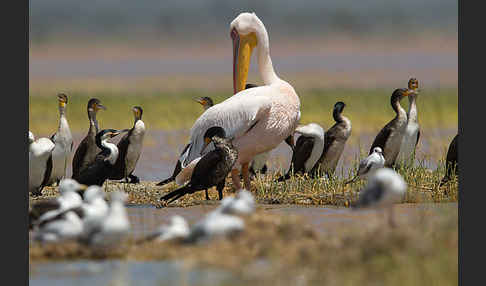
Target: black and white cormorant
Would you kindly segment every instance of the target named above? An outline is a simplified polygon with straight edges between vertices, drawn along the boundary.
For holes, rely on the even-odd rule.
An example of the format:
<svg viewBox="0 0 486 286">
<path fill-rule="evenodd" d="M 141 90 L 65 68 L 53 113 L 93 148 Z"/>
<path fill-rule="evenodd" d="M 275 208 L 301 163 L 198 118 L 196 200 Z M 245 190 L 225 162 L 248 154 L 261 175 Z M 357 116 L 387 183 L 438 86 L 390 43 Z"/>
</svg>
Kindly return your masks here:
<svg viewBox="0 0 486 286">
<path fill-rule="evenodd" d="M 90 185 L 95 185 L 102 186 L 106 179 L 110 177 L 114 169 L 114 166 L 117 160 L 119 153 L 118 147 L 113 143 L 108 142 L 109 139 L 120 134 L 120 131 L 112 129 L 107 129 L 100 131 L 95 138 L 96 145 L 102 150 L 96 156 L 94 161 L 78 174 L 72 177 L 81 184 Z"/>
<path fill-rule="evenodd" d="M 320 173 L 324 173 L 331 176 L 334 173 L 344 149 L 346 143 L 351 133 L 351 121 L 346 117 L 342 115 L 343 110 L 346 105 L 345 103 L 340 101 L 335 104 L 333 110 L 333 117 L 336 123 L 324 134 L 324 148 L 321 156 L 311 173 L 315 174 Z"/>
<path fill-rule="evenodd" d="M 54 142 L 55 146 L 54 150 L 52 152 L 52 160 L 53 166 L 51 174 L 47 184 L 50 185 L 57 183 L 66 176 L 67 167 L 73 151 L 73 140 L 69 125 L 66 116 L 66 106 L 68 102 L 67 95 L 60 93 L 62 94 L 58 94 L 58 105 L 60 117 L 58 130 L 49 138 Z"/>
<path fill-rule="evenodd" d="M 110 178 L 114 180 L 124 179 L 128 182 L 133 183 L 139 183 L 140 181 L 138 177 L 132 174 L 140 157 L 142 149 L 145 132 L 145 126 L 142 120 L 143 109 L 139 106 L 134 106 L 132 110 L 134 114 L 134 125 L 128 132 L 119 142 L 117 145 L 119 153 L 118 158 L 114 167 L 114 170 Z"/>
<path fill-rule="evenodd" d="M 416 100 L 418 96 L 418 82 L 416 78 L 411 78 L 408 83 L 409 90 L 415 91 L 408 96 L 409 102 L 409 109 L 407 113 L 407 125 L 404 134 L 399 154 L 397 159 L 400 164 L 404 164 L 406 166 L 412 166 L 415 158 L 415 153 L 416 147 L 419 141 L 420 135 L 420 127 L 418 123 L 418 113 L 417 109 Z"/>
<path fill-rule="evenodd" d="M 321 155 L 324 145 L 325 132 L 321 126 L 315 123 L 310 123 L 310 124 L 298 126 L 295 130 L 295 133 L 301 134 L 297 140 L 295 145 L 290 167 L 286 175 L 279 178 L 278 181 L 283 181 L 289 179 L 292 173 L 300 173 L 304 174 L 309 172 L 313 169 Z"/>
<path fill-rule="evenodd" d="M 400 101 L 403 97 L 408 96 L 415 91 L 407 89 L 396 89 L 391 96 L 391 105 L 396 114 L 396 116 L 387 124 L 383 127 L 374 140 L 369 152 L 370 155 L 375 147 L 379 147 L 383 150 L 383 154 L 385 158 L 385 167 L 391 167 L 394 165 L 399 153 L 407 122 L 407 115 L 405 110 L 400 106 Z"/>
<path fill-rule="evenodd" d="M 453 174 L 453 171 L 456 176 L 458 175 L 458 143 L 458 134 L 457 134 L 450 143 L 446 157 L 446 173 L 442 180 L 441 181 L 440 186 L 441 186 L 447 183 L 451 178 Z"/>
<path fill-rule="evenodd" d="M 96 143 L 95 137 L 99 130 L 98 126 L 98 122 L 96 118 L 97 112 L 101 109 L 106 110 L 106 106 L 105 108 L 97 98 L 93 98 L 88 101 L 87 107 L 87 111 L 90 124 L 88 133 L 78 146 L 75 152 L 72 163 L 72 177 L 76 176 L 95 160 L 96 156 L 100 150 Z"/>
<path fill-rule="evenodd" d="M 225 184 L 225 179 L 233 167 L 238 157 L 238 153 L 231 143 L 231 139 L 227 139 L 224 129 L 220 127 L 211 127 L 204 133 L 204 146 L 203 150 L 212 142 L 213 142 L 215 149 L 202 156 L 195 166 L 188 184 L 164 196 L 159 200 L 171 202 L 187 194 L 191 194 L 198 191 L 207 189 L 216 186 L 220 201 L 223 196 L 223 191 Z"/>
<path fill-rule="evenodd" d="M 47 185 L 48 179 L 50 178 L 52 170 L 52 151 L 54 150 L 55 146 L 54 142 L 47 138 L 40 138 L 36 140 L 32 132 L 30 130 L 29 133 L 29 192 L 36 196 L 41 194 L 43 187 Z"/>
</svg>

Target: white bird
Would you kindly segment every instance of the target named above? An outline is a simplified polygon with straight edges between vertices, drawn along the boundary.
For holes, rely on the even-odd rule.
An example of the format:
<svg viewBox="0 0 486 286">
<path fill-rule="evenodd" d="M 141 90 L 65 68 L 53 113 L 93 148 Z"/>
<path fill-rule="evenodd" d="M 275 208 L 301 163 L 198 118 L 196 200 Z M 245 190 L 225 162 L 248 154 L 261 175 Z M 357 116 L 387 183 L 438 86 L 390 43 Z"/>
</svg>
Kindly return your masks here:
<svg viewBox="0 0 486 286">
<path fill-rule="evenodd" d="M 360 162 L 358 171 L 355 177 L 349 181 L 345 182 L 345 185 L 354 181 L 359 178 L 366 178 L 373 174 L 375 171 L 379 169 L 384 167 L 385 161 L 382 150 L 380 147 L 375 147 L 372 152 L 369 156 L 365 158 Z"/>
<path fill-rule="evenodd" d="M 236 215 L 247 215 L 253 213 L 255 210 L 255 201 L 253 196 L 248 190 L 242 189 L 234 196 L 224 198 L 221 202 L 221 204 L 215 211 L 225 214 Z"/>
<path fill-rule="evenodd" d="M 236 94 L 222 102 L 207 109 L 197 120 L 191 129 L 191 137 L 188 150 L 180 156 L 181 164 L 183 168 L 196 158 L 200 157 L 204 147 L 204 134 L 211 126 L 222 126 L 229 138 L 234 138 L 233 143 L 239 154 L 237 163 L 233 168 L 232 173 L 233 185 L 236 190 L 241 189 L 240 179 L 238 172 L 240 165 L 246 189 L 250 190 L 249 164 L 255 155 L 269 151 L 277 146 L 293 133 L 300 119 L 300 100 L 293 87 L 288 83 L 279 78 L 275 73 L 269 53 L 269 43 L 268 34 L 261 20 L 253 13 L 241 13 L 230 24 L 231 37 L 233 41 L 234 61 L 233 87 Z M 257 50 L 259 71 L 265 85 L 244 90 L 246 83 L 251 53 L 255 47 Z"/>
<path fill-rule="evenodd" d="M 52 152 L 52 163 L 53 165 L 51 174 L 47 184 L 51 185 L 54 183 L 59 183 L 60 180 L 66 176 L 67 167 L 73 151 L 73 140 L 69 125 L 65 113 L 66 105 L 68 102 L 68 97 L 64 94 L 59 94 L 58 97 L 60 118 L 59 119 L 59 125 L 58 129 L 56 133 L 52 135 L 50 139 L 54 142 L 55 146 L 54 150 Z"/>
<path fill-rule="evenodd" d="M 325 130 L 321 126 L 315 123 L 310 123 L 306 125 L 299 125 L 294 132 L 302 135 L 297 140 L 294 148 L 290 167 L 286 175 L 279 178 L 278 181 L 283 181 L 289 179 L 292 172 L 297 173 L 309 173 L 315 166 L 322 154 L 324 147 Z"/>
<path fill-rule="evenodd" d="M 91 229 L 91 225 L 94 225 L 100 223 L 108 213 L 109 207 L 107 203 L 104 198 L 104 193 L 101 187 L 94 185 L 88 187 L 84 193 L 84 199 L 83 203 L 81 207 L 83 215 L 82 219 L 86 229 Z"/>
<path fill-rule="evenodd" d="M 54 199 L 37 202 L 31 206 L 31 210 L 29 212 L 29 229 L 47 220 L 49 220 L 61 213 L 81 207 L 82 203 L 82 199 L 78 192 L 85 190 L 87 186 L 77 183 L 74 179 L 67 178 L 60 181 L 59 188 L 60 196 Z"/>
<path fill-rule="evenodd" d="M 103 246 L 108 247 L 113 246 L 121 242 L 129 232 L 130 226 L 124 203 L 128 196 L 124 193 L 119 191 L 111 192 L 111 201 L 109 210 L 105 217 L 98 223 L 87 225 L 84 233 L 81 237 L 79 241 L 85 244 L 97 246 Z"/>
<path fill-rule="evenodd" d="M 420 138 L 420 127 L 418 123 L 418 113 L 417 109 L 416 100 L 418 96 L 418 82 L 416 78 L 411 78 L 408 83 L 409 90 L 413 90 L 414 92 L 408 96 L 409 102 L 409 109 L 407 113 L 407 123 L 405 131 L 403 137 L 400 149 L 398 156 L 398 162 L 407 166 L 413 165 L 415 154 L 416 147 Z"/>
<path fill-rule="evenodd" d="M 36 140 L 32 132 L 29 130 L 29 187 L 28 191 L 32 193 L 32 195 L 41 195 L 42 188 L 46 185 L 51 173 L 52 169 L 52 152 L 55 147 L 55 145 L 50 139 L 46 138 L 40 138 Z"/>
<path fill-rule="evenodd" d="M 82 221 L 76 213 L 71 210 L 67 210 L 69 211 L 62 212 L 53 217 L 48 220 L 44 220 L 43 222 L 36 226 L 33 235 L 33 239 L 43 242 L 55 242 L 70 239 L 75 239 L 82 234 L 83 230 L 83 225 Z"/>
<path fill-rule="evenodd" d="M 182 240 L 187 238 L 190 233 L 190 229 L 188 223 L 182 216 L 176 215 L 171 217 L 169 225 L 163 225 L 158 228 L 155 232 L 149 235 L 141 241 L 143 242 L 155 240 L 160 242 L 170 240 Z"/>
<path fill-rule="evenodd" d="M 225 214 L 219 211 L 214 211 L 209 213 L 205 218 L 195 224 L 191 229 L 189 237 L 187 239 L 188 242 L 193 242 L 204 241 L 209 240 L 215 237 L 232 235 L 236 233 L 240 232 L 244 230 L 244 221 L 240 218 L 236 216 L 232 215 Z"/>
<path fill-rule="evenodd" d="M 393 219 L 392 206 L 393 204 L 401 201 L 405 195 L 407 189 L 407 185 L 403 178 L 395 171 L 389 168 L 381 168 L 374 173 L 370 178 L 366 187 L 360 192 L 358 201 L 353 208 L 377 207 L 380 208 L 388 207 L 390 213 L 389 220 L 390 225 L 394 225 Z"/>
</svg>

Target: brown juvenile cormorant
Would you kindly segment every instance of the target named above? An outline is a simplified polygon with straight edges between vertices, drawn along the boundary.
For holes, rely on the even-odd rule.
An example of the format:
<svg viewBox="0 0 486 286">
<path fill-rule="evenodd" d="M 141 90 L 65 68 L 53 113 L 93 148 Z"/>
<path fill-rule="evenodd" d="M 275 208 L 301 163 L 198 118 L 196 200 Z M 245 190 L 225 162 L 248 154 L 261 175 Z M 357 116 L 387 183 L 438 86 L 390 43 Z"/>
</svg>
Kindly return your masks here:
<svg viewBox="0 0 486 286">
<path fill-rule="evenodd" d="M 128 132 L 119 142 L 117 145 L 119 152 L 118 158 L 114 167 L 114 170 L 110 178 L 114 180 L 124 179 L 128 182 L 133 183 L 139 183 L 140 181 L 138 177 L 132 174 L 140 157 L 142 149 L 145 132 L 145 126 L 142 120 L 143 109 L 139 106 L 132 107 L 132 109 L 135 118 L 133 127 Z"/>
<path fill-rule="evenodd" d="M 405 89 L 396 89 L 391 96 L 391 105 L 396 114 L 396 116 L 387 124 L 383 127 L 374 140 L 369 152 L 370 155 L 376 147 L 380 147 L 383 151 L 383 155 L 385 158 L 385 167 L 391 167 L 394 165 L 400 150 L 401 145 L 407 122 L 407 115 L 405 110 L 400 106 L 400 100 L 404 97 L 414 92 L 413 90 Z"/>
<path fill-rule="evenodd" d="M 458 134 L 457 134 L 450 143 L 446 157 L 446 173 L 442 180 L 441 181 L 440 186 L 441 186 L 448 182 L 451 178 L 454 170 L 454 172 L 457 177 L 458 173 L 458 164 L 457 166 L 458 160 Z"/>
<path fill-rule="evenodd" d="M 211 141 L 214 143 L 215 149 L 205 154 L 198 162 L 194 168 L 191 177 L 190 182 L 184 186 L 167 194 L 160 199 L 162 201 L 167 201 L 169 203 L 187 194 L 191 194 L 197 191 L 204 190 L 216 186 L 220 200 L 222 200 L 226 177 L 233 167 L 238 157 L 238 153 L 231 143 L 231 139 L 226 139 L 226 134 L 223 128 L 219 127 L 211 127 L 204 133 L 204 144 L 203 151 Z"/>
<path fill-rule="evenodd" d="M 53 165 L 52 172 L 47 184 L 52 185 L 53 183 L 57 183 L 66 176 L 66 172 L 70 157 L 71 157 L 73 149 L 73 141 L 72 136 L 68 122 L 65 115 L 66 105 L 68 103 L 68 99 L 66 95 L 62 93 L 58 95 L 59 111 L 60 117 L 59 122 L 59 126 L 57 132 L 53 134 L 50 138 L 54 143 L 55 147 L 52 153 L 52 161 Z"/>
<path fill-rule="evenodd" d="M 109 178 L 113 171 L 114 166 L 118 157 L 119 152 L 118 147 L 114 144 L 107 141 L 109 139 L 121 133 L 120 131 L 112 129 L 106 129 L 99 132 L 95 137 L 96 145 L 102 150 L 96 156 L 94 161 L 78 174 L 72 177 L 81 184 L 90 185 L 95 185 L 102 186 L 105 180 Z"/>
<path fill-rule="evenodd" d="M 329 176 L 334 173 L 347 141 L 351 133 L 351 121 L 346 117 L 342 115 L 343 110 L 346 105 L 344 102 L 338 102 L 334 105 L 333 112 L 333 117 L 336 123 L 324 134 L 324 147 L 323 152 L 314 168 L 311 172 L 312 174 L 323 173 L 327 174 Z"/>
<path fill-rule="evenodd" d="M 87 111 L 90 124 L 88 133 L 78 146 L 74 155 L 72 163 L 72 177 L 76 176 L 95 160 L 96 157 L 100 150 L 96 144 L 95 138 L 97 133 L 99 129 L 98 124 L 96 117 L 97 112 L 101 109 L 106 110 L 106 106 L 105 108 L 97 98 L 93 98 L 88 101 L 87 107 Z"/>
</svg>

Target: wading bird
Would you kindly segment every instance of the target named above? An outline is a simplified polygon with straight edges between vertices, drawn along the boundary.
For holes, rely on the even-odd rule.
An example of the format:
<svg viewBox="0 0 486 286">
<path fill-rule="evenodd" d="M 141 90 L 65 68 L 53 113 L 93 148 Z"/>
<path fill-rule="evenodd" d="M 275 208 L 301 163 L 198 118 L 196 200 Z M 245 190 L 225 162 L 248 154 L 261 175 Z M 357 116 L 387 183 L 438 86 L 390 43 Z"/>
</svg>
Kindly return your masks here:
<svg viewBox="0 0 486 286">
<path fill-rule="evenodd" d="M 125 179 L 126 182 L 135 183 L 139 183 L 140 181 L 138 177 L 133 174 L 134 170 L 142 152 L 143 143 L 145 132 L 145 125 L 142 119 L 143 108 L 139 106 L 136 106 L 132 108 L 134 116 L 134 125 L 128 132 L 119 142 L 117 145 L 119 152 L 118 158 L 115 164 L 113 172 L 109 178 L 114 180 Z"/>
<path fill-rule="evenodd" d="M 419 141 L 420 135 L 420 127 L 418 123 L 418 113 L 417 109 L 416 100 L 418 96 L 418 82 L 416 78 L 411 78 L 408 83 L 408 89 L 414 91 L 408 96 L 409 102 L 409 109 L 407 113 L 407 124 L 404 133 L 398 157 L 398 162 L 406 166 L 412 166 L 415 158 L 415 153 L 416 147 Z"/>
<path fill-rule="evenodd" d="M 109 178 L 113 171 L 119 152 L 118 147 L 113 143 L 108 142 L 109 139 L 120 134 L 120 131 L 112 129 L 106 129 L 99 132 L 96 136 L 96 145 L 102 150 L 96 156 L 94 161 L 91 164 L 87 165 L 85 169 L 77 175 L 73 176 L 73 179 L 77 180 L 81 184 L 102 186 L 105 181 Z"/>
<path fill-rule="evenodd" d="M 404 97 L 409 95 L 414 92 L 413 90 L 403 89 L 396 89 L 391 96 L 391 105 L 396 114 L 396 116 L 387 124 L 383 127 L 374 140 L 369 152 L 370 155 L 375 147 L 379 147 L 383 150 L 383 154 L 385 159 L 385 167 L 391 167 L 395 164 L 401 145 L 407 123 L 407 114 L 400 104 L 400 100 Z"/>
<path fill-rule="evenodd" d="M 269 51 L 269 43 L 268 34 L 261 20 L 253 13 L 241 13 L 230 23 L 230 34 L 233 41 L 233 79 L 234 95 L 222 102 L 211 107 L 198 118 L 191 129 L 190 145 L 180 158 L 183 168 L 200 156 L 204 146 L 204 134 L 211 126 L 221 126 L 226 132 L 228 137 L 234 138 L 233 143 L 238 152 L 238 160 L 231 172 L 235 190 L 242 189 L 238 170 L 240 166 L 244 181 L 245 188 L 250 190 L 249 162 L 257 155 L 272 150 L 293 133 L 300 119 L 300 100 L 293 87 L 278 77 L 274 71 Z M 244 90 L 247 78 L 251 54 L 254 49 L 257 49 L 259 71 L 265 85 Z"/>
<path fill-rule="evenodd" d="M 379 147 L 375 147 L 370 155 L 362 160 L 359 165 L 358 171 L 355 177 L 349 181 L 345 182 L 345 185 L 355 181 L 356 179 L 361 178 L 366 178 L 373 174 L 377 170 L 384 167 L 385 159 L 382 153 L 382 149 Z"/>
<path fill-rule="evenodd" d="M 96 157 L 100 150 L 96 143 L 96 134 L 98 134 L 98 122 L 96 118 L 97 112 L 102 109 L 106 111 L 106 107 L 104 107 L 98 99 L 93 98 L 88 101 L 87 108 L 88 117 L 90 125 L 88 133 L 78 146 L 74 155 L 72 163 L 72 177 L 78 176 L 81 171 L 82 171 L 95 160 Z"/>
<path fill-rule="evenodd" d="M 320 157 L 324 147 L 325 132 L 321 126 L 315 123 L 310 123 L 310 124 L 298 126 L 295 130 L 295 133 L 301 134 L 295 145 L 290 167 L 286 175 L 279 178 L 278 181 L 283 181 L 289 179 L 292 173 L 300 173 L 304 174 L 310 172 L 314 167 Z"/>
<path fill-rule="evenodd" d="M 59 184 L 60 180 L 66 177 L 66 173 L 68 164 L 73 151 L 73 140 L 69 125 L 66 116 L 66 106 L 68 102 L 68 97 L 64 94 L 58 94 L 58 105 L 60 118 L 59 119 L 59 126 L 57 132 L 49 138 L 54 142 L 55 146 L 54 150 L 52 152 L 52 166 L 53 164 L 51 175 L 47 183 L 49 186 L 55 183 Z"/>
<path fill-rule="evenodd" d="M 141 243 L 155 240 L 160 242 L 170 240 L 184 240 L 189 236 L 190 232 L 189 224 L 187 222 L 183 217 L 178 215 L 175 215 L 170 218 L 170 223 L 167 225 L 162 225 L 154 232 L 145 237 L 138 241 L 138 243 Z"/>
<path fill-rule="evenodd" d="M 96 246 L 101 246 L 110 247 L 115 246 L 121 242 L 128 234 L 130 230 L 130 224 L 124 204 L 127 198 L 126 194 L 119 191 L 115 191 L 110 194 L 111 200 L 108 212 L 98 223 L 93 223 L 85 226 L 83 234 L 79 237 L 79 241 L 84 244 Z"/>
<path fill-rule="evenodd" d="M 52 152 L 55 148 L 55 144 L 51 140 L 47 138 L 40 138 L 36 141 L 32 132 L 30 130 L 29 132 L 29 191 L 35 196 L 41 195 L 42 189 L 46 186 L 49 179 L 51 175 L 52 169 Z"/>
<path fill-rule="evenodd" d="M 324 173 L 329 176 L 334 173 L 345 146 L 347 140 L 351 133 L 351 121 L 346 117 L 342 115 L 343 110 L 346 105 L 344 102 L 338 102 L 334 105 L 333 112 L 333 117 L 336 123 L 324 134 L 324 148 L 321 156 L 311 172 L 313 174 Z"/>
<path fill-rule="evenodd" d="M 380 168 L 369 178 L 367 186 L 359 193 L 359 198 L 354 207 L 356 209 L 369 207 L 384 208 L 388 208 L 389 212 L 389 222 L 391 226 L 395 226 L 393 215 L 393 204 L 402 201 L 407 189 L 407 184 L 399 174 L 392 169 L 388 168 Z"/>
<path fill-rule="evenodd" d="M 80 184 L 74 180 L 69 178 L 67 178 L 60 181 L 58 189 L 60 194 L 60 196 L 54 199 L 44 200 L 36 202 L 30 206 L 29 213 L 29 229 L 32 229 L 34 225 L 38 224 L 42 221 L 48 219 L 46 218 L 51 218 L 60 213 L 67 210 L 79 207 L 82 205 L 82 198 L 80 193 L 86 189 L 86 186 Z"/>
<path fill-rule="evenodd" d="M 220 200 L 222 200 L 226 177 L 233 167 L 238 158 L 238 154 L 231 142 L 231 139 L 226 139 L 226 134 L 223 128 L 219 127 L 210 127 L 204 135 L 204 142 L 203 150 L 212 142 L 214 143 L 215 149 L 207 153 L 201 157 L 194 166 L 189 183 L 182 187 L 169 193 L 160 199 L 162 201 L 167 201 L 169 203 L 187 194 L 191 194 L 197 191 L 204 190 L 216 186 Z"/>
</svg>

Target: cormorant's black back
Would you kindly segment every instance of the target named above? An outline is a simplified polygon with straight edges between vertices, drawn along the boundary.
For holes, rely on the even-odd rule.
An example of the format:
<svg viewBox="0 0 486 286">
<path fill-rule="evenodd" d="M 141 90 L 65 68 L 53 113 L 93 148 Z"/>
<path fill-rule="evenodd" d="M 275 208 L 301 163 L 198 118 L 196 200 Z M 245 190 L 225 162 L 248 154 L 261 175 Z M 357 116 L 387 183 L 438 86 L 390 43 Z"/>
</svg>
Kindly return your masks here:
<svg viewBox="0 0 486 286">
<path fill-rule="evenodd" d="M 131 129 L 130 129 L 128 133 L 124 135 L 120 141 L 118 142 L 117 146 L 119 153 L 117 160 L 115 164 L 112 169 L 112 172 L 109 178 L 110 179 L 116 180 L 123 179 L 125 178 L 126 162 L 126 158 L 128 150 L 129 144 L 129 138 L 133 132 L 133 128 Z M 126 174 L 127 176 L 131 174 Z"/>
<path fill-rule="evenodd" d="M 113 166 L 109 162 L 104 160 L 108 156 L 110 151 L 109 149 L 105 149 L 100 152 L 96 157 L 95 161 L 90 165 L 85 168 L 81 173 L 73 177 L 78 183 L 88 185 L 95 185 L 102 186 L 106 179 L 110 177 L 112 171 Z"/>
</svg>

